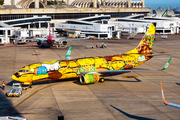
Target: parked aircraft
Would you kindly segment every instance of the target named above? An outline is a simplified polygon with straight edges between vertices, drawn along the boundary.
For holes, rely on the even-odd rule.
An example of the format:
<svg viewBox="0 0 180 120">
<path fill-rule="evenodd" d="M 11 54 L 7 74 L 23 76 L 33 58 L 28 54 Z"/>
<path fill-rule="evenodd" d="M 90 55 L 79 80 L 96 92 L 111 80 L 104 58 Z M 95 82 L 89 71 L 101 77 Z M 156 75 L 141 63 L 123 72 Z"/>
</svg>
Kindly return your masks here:
<svg viewBox="0 0 180 120">
<path fill-rule="evenodd" d="M 175 107 L 180 109 L 180 105 L 178 104 L 170 103 L 165 100 L 163 89 L 162 82 L 160 80 L 161 88 L 162 95 L 163 101 L 163 103 L 168 106 Z"/>
<path fill-rule="evenodd" d="M 22 68 L 16 73 L 12 75 L 12 79 L 18 81 L 19 81 L 26 85 L 30 85 L 34 82 L 51 80 L 55 80 L 69 78 L 79 78 L 79 82 L 82 84 L 87 84 L 99 82 L 104 82 L 104 77 L 107 76 L 111 76 L 115 74 L 120 74 L 137 71 L 155 71 L 164 70 L 169 66 L 165 65 L 163 69 L 149 70 L 145 70 L 141 69 L 139 70 L 135 70 L 131 69 L 131 68 L 139 66 L 139 65 L 144 63 L 153 57 L 152 49 L 153 45 L 156 26 L 156 23 L 153 23 L 149 28 L 137 47 L 134 49 L 124 54 L 113 55 L 107 56 L 93 57 L 73 59 L 70 56 L 71 46 L 68 52 L 65 60 L 46 61 L 46 62 L 31 64 L 26 66 Z M 169 64 L 170 60 L 169 59 L 168 64 Z"/>
<path fill-rule="evenodd" d="M 180 17 L 180 15 L 179 14 L 169 15 L 167 13 L 168 10 L 165 10 L 165 11 L 162 15 L 161 17 Z"/>
<path fill-rule="evenodd" d="M 76 40 L 85 39 L 89 39 L 87 38 L 70 39 L 67 39 L 63 37 L 64 38 L 57 38 L 51 34 L 50 27 L 49 28 L 49 36 L 46 38 L 37 38 L 37 45 L 43 46 L 47 46 L 44 44 L 48 44 L 49 46 L 53 46 L 57 48 L 63 47 L 67 47 L 67 41 Z"/>
</svg>

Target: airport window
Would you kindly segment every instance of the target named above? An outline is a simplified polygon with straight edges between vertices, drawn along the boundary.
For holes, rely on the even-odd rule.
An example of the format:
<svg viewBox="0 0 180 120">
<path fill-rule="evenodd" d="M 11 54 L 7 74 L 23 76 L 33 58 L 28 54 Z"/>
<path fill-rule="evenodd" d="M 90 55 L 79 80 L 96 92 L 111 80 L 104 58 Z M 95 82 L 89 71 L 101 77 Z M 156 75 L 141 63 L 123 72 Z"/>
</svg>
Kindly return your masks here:
<svg viewBox="0 0 180 120">
<path fill-rule="evenodd" d="M 48 27 L 48 23 L 46 21 L 45 23 L 41 23 L 41 27 L 43 28 L 47 28 Z"/>
<path fill-rule="evenodd" d="M 103 24 L 108 24 L 108 21 L 103 21 Z"/>
<path fill-rule="evenodd" d="M 10 35 L 10 30 L 8 30 L 8 35 Z"/>
<path fill-rule="evenodd" d="M 139 19 L 144 17 L 144 15 L 140 15 L 140 16 L 131 17 L 130 19 Z"/>
<path fill-rule="evenodd" d="M 93 25 L 91 24 L 85 23 L 73 21 L 67 21 L 67 23 L 72 24 L 78 24 L 89 25 Z"/>
<path fill-rule="evenodd" d="M 98 37 L 98 34 L 85 34 L 88 36 L 93 36 Z"/>
<path fill-rule="evenodd" d="M 114 31 L 114 26 L 112 26 L 112 30 Z"/>
<path fill-rule="evenodd" d="M 115 21 L 119 21 L 132 22 L 148 22 L 146 21 L 140 21 L 134 20 L 122 19 L 118 19 Z"/>
<path fill-rule="evenodd" d="M 154 18 L 143 18 L 146 20 L 166 20 L 166 19 Z"/>
<path fill-rule="evenodd" d="M 3 30 L 0 30 L 0 35 L 3 35 Z"/>
<path fill-rule="evenodd" d="M 0 16 L 0 20 L 3 21 L 8 20 L 19 19 L 33 17 L 35 15 L 40 16 L 44 15 L 49 16 L 53 19 L 76 19 L 80 18 L 87 17 L 95 16 L 95 14 L 101 15 L 102 13 L 56 13 L 52 14 L 20 14 L 22 15 L 18 14 L 9 14 L 11 15 L 7 14 L 8 15 L 4 14 L 1 14 Z M 119 12 L 121 13 L 114 12 L 111 12 L 107 13 L 103 13 L 105 15 L 111 15 L 111 17 L 124 17 L 130 15 L 132 15 L 132 12 Z M 95 18 L 97 19 L 92 18 L 91 20 L 86 20 L 89 21 L 94 21 L 100 19 L 98 20 L 103 19 L 110 19 L 110 17 L 109 17 L 105 16 L 107 17 Z M 141 12 L 133 12 L 135 15 L 135 13 L 140 14 L 144 14 L 146 17 L 147 13 Z M 86 21 L 85 19 L 84 21 Z"/>
<path fill-rule="evenodd" d="M 29 8 L 35 8 L 35 2 L 32 2 L 29 6 Z M 40 1 L 39 4 L 39 8 L 44 8 L 44 7 Z"/>
<path fill-rule="evenodd" d="M 54 27 L 54 23 L 52 23 L 51 22 L 50 27 Z"/>
<path fill-rule="evenodd" d="M 172 31 L 170 30 L 165 30 L 165 33 L 170 33 Z"/>
<path fill-rule="evenodd" d="M 163 33 L 163 30 L 156 30 L 157 33 Z"/>
<path fill-rule="evenodd" d="M 100 34 L 100 37 L 108 37 L 108 34 Z"/>
</svg>

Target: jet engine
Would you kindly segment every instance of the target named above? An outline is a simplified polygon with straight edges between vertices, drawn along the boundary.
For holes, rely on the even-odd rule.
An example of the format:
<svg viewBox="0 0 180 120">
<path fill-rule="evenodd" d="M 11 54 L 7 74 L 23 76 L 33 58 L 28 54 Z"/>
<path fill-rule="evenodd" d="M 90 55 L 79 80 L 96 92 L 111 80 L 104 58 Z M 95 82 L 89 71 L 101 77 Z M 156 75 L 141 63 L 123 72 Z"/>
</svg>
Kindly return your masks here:
<svg viewBox="0 0 180 120">
<path fill-rule="evenodd" d="M 39 41 L 38 40 L 37 45 L 41 45 L 41 42 Z"/>
<path fill-rule="evenodd" d="M 64 45 L 67 45 L 67 41 L 62 41 L 63 46 Z"/>
<path fill-rule="evenodd" d="M 84 74 L 86 75 L 81 75 L 80 79 L 80 83 L 83 84 L 87 84 L 94 83 L 98 82 L 100 77 L 99 78 L 99 74 Z"/>
</svg>

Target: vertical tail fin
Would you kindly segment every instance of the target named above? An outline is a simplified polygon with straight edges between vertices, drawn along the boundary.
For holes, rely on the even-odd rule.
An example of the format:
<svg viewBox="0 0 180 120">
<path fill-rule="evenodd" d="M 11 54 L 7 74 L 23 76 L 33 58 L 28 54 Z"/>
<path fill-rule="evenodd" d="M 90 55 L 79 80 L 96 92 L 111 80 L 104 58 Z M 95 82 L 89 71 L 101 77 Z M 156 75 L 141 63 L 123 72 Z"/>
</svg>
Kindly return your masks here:
<svg viewBox="0 0 180 120">
<path fill-rule="evenodd" d="M 156 27 L 156 23 L 152 23 L 148 30 L 140 42 L 138 46 L 134 49 L 128 52 L 127 53 L 127 54 L 136 53 L 142 54 L 147 53 L 152 53 L 152 49 L 154 40 Z"/>
<path fill-rule="evenodd" d="M 49 37 L 51 35 L 50 26 L 50 21 L 49 24 Z"/>
<path fill-rule="evenodd" d="M 167 10 L 165 10 L 165 11 L 162 15 L 161 17 L 167 17 Z"/>
</svg>

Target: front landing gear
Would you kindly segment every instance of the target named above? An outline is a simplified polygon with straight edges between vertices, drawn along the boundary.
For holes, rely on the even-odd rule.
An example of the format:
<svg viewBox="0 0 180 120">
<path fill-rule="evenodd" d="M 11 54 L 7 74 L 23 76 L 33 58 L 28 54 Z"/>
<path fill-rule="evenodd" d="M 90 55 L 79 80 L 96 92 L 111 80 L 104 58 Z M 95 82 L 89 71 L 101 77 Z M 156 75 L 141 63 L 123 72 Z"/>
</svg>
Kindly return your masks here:
<svg viewBox="0 0 180 120">
<path fill-rule="evenodd" d="M 104 82 L 104 78 L 100 78 L 99 82 L 103 83 Z"/>
<path fill-rule="evenodd" d="M 32 83 L 27 87 L 32 88 Z"/>
</svg>

